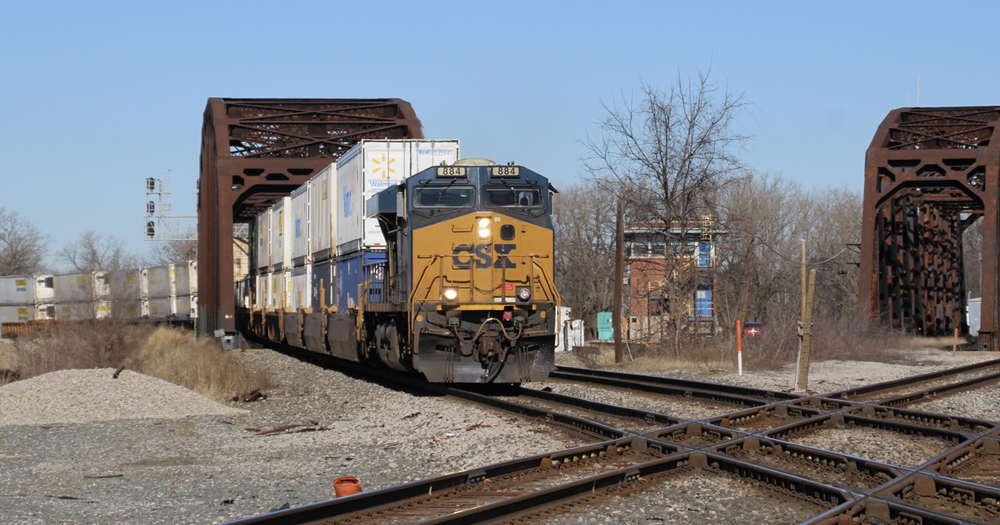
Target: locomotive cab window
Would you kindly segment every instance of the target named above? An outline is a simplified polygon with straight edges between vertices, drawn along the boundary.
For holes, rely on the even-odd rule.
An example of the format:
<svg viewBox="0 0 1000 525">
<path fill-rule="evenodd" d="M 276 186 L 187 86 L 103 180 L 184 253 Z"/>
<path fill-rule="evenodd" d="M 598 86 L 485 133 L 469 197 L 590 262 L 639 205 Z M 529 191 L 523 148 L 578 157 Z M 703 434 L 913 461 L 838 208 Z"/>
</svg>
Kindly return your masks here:
<svg viewBox="0 0 1000 525">
<path fill-rule="evenodd" d="M 473 206 L 475 202 L 475 189 L 470 186 L 446 186 L 427 185 L 416 187 L 413 192 L 413 206 L 416 208 L 465 208 Z"/>
<path fill-rule="evenodd" d="M 488 186 L 485 190 L 485 201 L 486 205 L 491 207 L 514 208 L 539 208 L 544 206 L 544 200 L 540 189 L 536 187 L 523 187 L 501 186 Z"/>
</svg>

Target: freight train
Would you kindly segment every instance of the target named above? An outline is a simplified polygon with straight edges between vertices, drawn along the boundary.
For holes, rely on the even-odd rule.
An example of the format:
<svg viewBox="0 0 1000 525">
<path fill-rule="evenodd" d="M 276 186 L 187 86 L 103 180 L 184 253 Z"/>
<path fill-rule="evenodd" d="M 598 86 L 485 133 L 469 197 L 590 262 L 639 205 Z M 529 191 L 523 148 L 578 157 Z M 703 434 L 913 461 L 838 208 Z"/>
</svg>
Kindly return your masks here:
<svg viewBox="0 0 1000 525">
<path fill-rule="evenodd" d="M 145 268 L 52 275 L 0 276 L 0 313 L 5 335 L 16 334 L 32 323 L 42 323 L 46 321 L 76 321 L 114 317 L 130 322 L 148 321 L 186 326 L 193 326 L 197 319 L 197 261 L 182 261 L 175 263 Z"/>
<path fill-rule="evenodd" d="M 560 300 L 554 281 L 553 255 L 552 198 L 555 192 L 545 177 L 525 167 L 480 159 L 458 160 L 458 141 L 391 140 L 362 142 L 301 187 L 260 215 L 251 227 L 252 275 L 237 284 L 237 326 L 246 338 L 279 343 L 377 367 L 423 376 L 432 383 L 517 383 L 544 380 L 553 369 Z"/>
</svg>

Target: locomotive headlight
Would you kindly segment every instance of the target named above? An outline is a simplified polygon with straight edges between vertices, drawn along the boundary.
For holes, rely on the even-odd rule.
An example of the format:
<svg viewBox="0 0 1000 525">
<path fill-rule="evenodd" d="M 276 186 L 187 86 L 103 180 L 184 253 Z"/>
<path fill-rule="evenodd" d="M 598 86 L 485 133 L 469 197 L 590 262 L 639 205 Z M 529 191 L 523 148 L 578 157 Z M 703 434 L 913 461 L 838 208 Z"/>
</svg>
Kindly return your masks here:
<svg viewBox="0 0 1000 525">
<path fill-rule="evenodd" d="M 480 239 L 488 239 L 491 235 L 491 219 L 487 217 L 482 217 L 477 220 L 477 234 Z"/>
<path fill-rule="evenodd" d="M 516 292 L 516 297 L 519 302 L 528 302 L 531 298 L 531 287 L 519 287 Z"/>
<path fill-rule="evenodd" d="M 458 297 L 458 293 L 457 289 L 451 288 L 446 288 L 443 292 L 443 298 L 448 302 L 452 302 L 456 301 Z"/>
<path fill-rule="evenodd" d="M 485 217 L 478 219 L 478 226 L 480 229 L 484 229 L 489 227 L 491 222 L 489 218 Z"/>
<path fill-rule="evenodd" d="M 480 228 L 477 233 L 478 237 L 481 239 L 485 239 L 489 238 L 491 234 L 491 230 L 488 228 Z"/>
</svg>

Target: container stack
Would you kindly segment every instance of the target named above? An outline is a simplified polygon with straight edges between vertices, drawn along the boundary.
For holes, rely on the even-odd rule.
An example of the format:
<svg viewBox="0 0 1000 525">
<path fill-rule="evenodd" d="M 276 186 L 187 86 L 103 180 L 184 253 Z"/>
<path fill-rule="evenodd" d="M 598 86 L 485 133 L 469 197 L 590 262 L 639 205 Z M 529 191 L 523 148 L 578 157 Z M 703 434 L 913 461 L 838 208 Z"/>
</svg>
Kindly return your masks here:
<svg viewBox="0 0 1000 525">
<path fill-rule="evenodd" d="M 240 304 L 252 304 L 255 309 L 290 313 L 335 307 L 339 312 L 357 306 L 365 267 L 385 260 L 386 243 L 376 219 L 366 217 L 365 204 L 370 197 L 425 169 L 442 164 L 450 165 L 459 159 L 459 140 L 412 140 L 363 140 L 341 156 L 339 161 L 324 168 L 310 180 L 256 218 L 252 233 L 257 276 L 253 283 L 257 288 L 250 297 L 241 296 Z"/>
<path fill-rule="evenodd" d="M 4 322 L 21 322 L 35 320 L 51 319 L 54 315 L 53 296 L 53 276 L 10 276 L 0 277 L 0 318 Z"/>
<path fill-rule="evenodd" d="M 83 320 L 108 317 L 111 313 L 111 304 L 109 274 L 105 272 L 88 272 L 53 276 L 53 294 L 55 306 L 55 318 L 59 320 Z"/>
<path fill-rule="evenodd" d="M 130 269 L 110 272 L 110 292 L 112 304 L 112 315 L 118 318 L 140 318 L 148 316 L 148 293 L 144 270 L 138 269 Z"/>
</svg>

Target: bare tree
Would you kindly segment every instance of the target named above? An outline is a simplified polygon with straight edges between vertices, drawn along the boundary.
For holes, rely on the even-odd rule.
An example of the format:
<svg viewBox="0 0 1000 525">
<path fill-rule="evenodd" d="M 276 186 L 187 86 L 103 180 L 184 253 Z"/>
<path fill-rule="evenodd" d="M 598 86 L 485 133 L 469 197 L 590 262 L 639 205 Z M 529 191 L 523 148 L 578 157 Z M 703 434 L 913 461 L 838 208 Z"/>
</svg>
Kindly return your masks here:
<svg viewBox="0 0 1000 525">
<path fill-rule="evenodd" d="M 81 273 L 87 273 L 95 271 L 115 271 L 139 266 L 139 262 L 136 256 L 126 251 L 121 240 L 113 236 L 104 237 L 92 231 L 86 231 L 81 235 L 80 239 L 67 245 L 56 253 L 58 260 L 66 264 L 73 271 Z"/>
<path fill-rule="evenodd" d="M 723 90 L 710 77 L 710 71 L 692 80 L 678 79 L 668 90 L 642 85 L 640 100 L 622 97 L 621 101 L 602 105 L 606 115 L 600 123 L 601 139 L 587 138 L 584 142 L 590 153 L 584 164 L 598 187 L 626 201 L 628 221 L 660 230 L 675 248 L 662 257 L 664 278 L 659 293 L 664 304 L 667 329 L 672 332 L 675 351 L 679 351 L 696 279 L 691 258 L 687 252 L 688 230 L 698 226 L 701 215 L 714 215 L 716 194 L 723 186 L 741 175 L 744 168 L 735 151 L 749 137 L 734 131 L 735 120 L 746 107 L 742 95 Z"/>
<path fill-rule="evenodd" d="M 157 242 L 150 251 L 151 264 L 158 265 L 162 265 L 182 261 L 197 259 L 197 238 L 193 228 L 189 228 L 184 234 L 182 239 Z"/>
<path fill-rule="evenodd" d="M 33 274 L 38 272 L 48 244 L 48 237 L 41 234 L 35 225 L 15 211 L 0 207 L 0 275 Z"/>
<path fill-rule="evenodd" d="M 556 281 L 564 305 L 573 308 L 573 318 L 584 319 L 589 335 L 596 336 L 596 313 L 612 307 L 613 281 L 605 277 L 613 274 L 614 264 L 614 207 L 609 205 L 605 194 L 588 186 L 577 185 L 566 189 L 558 195 L 554 212 Z"/>
</svg>

